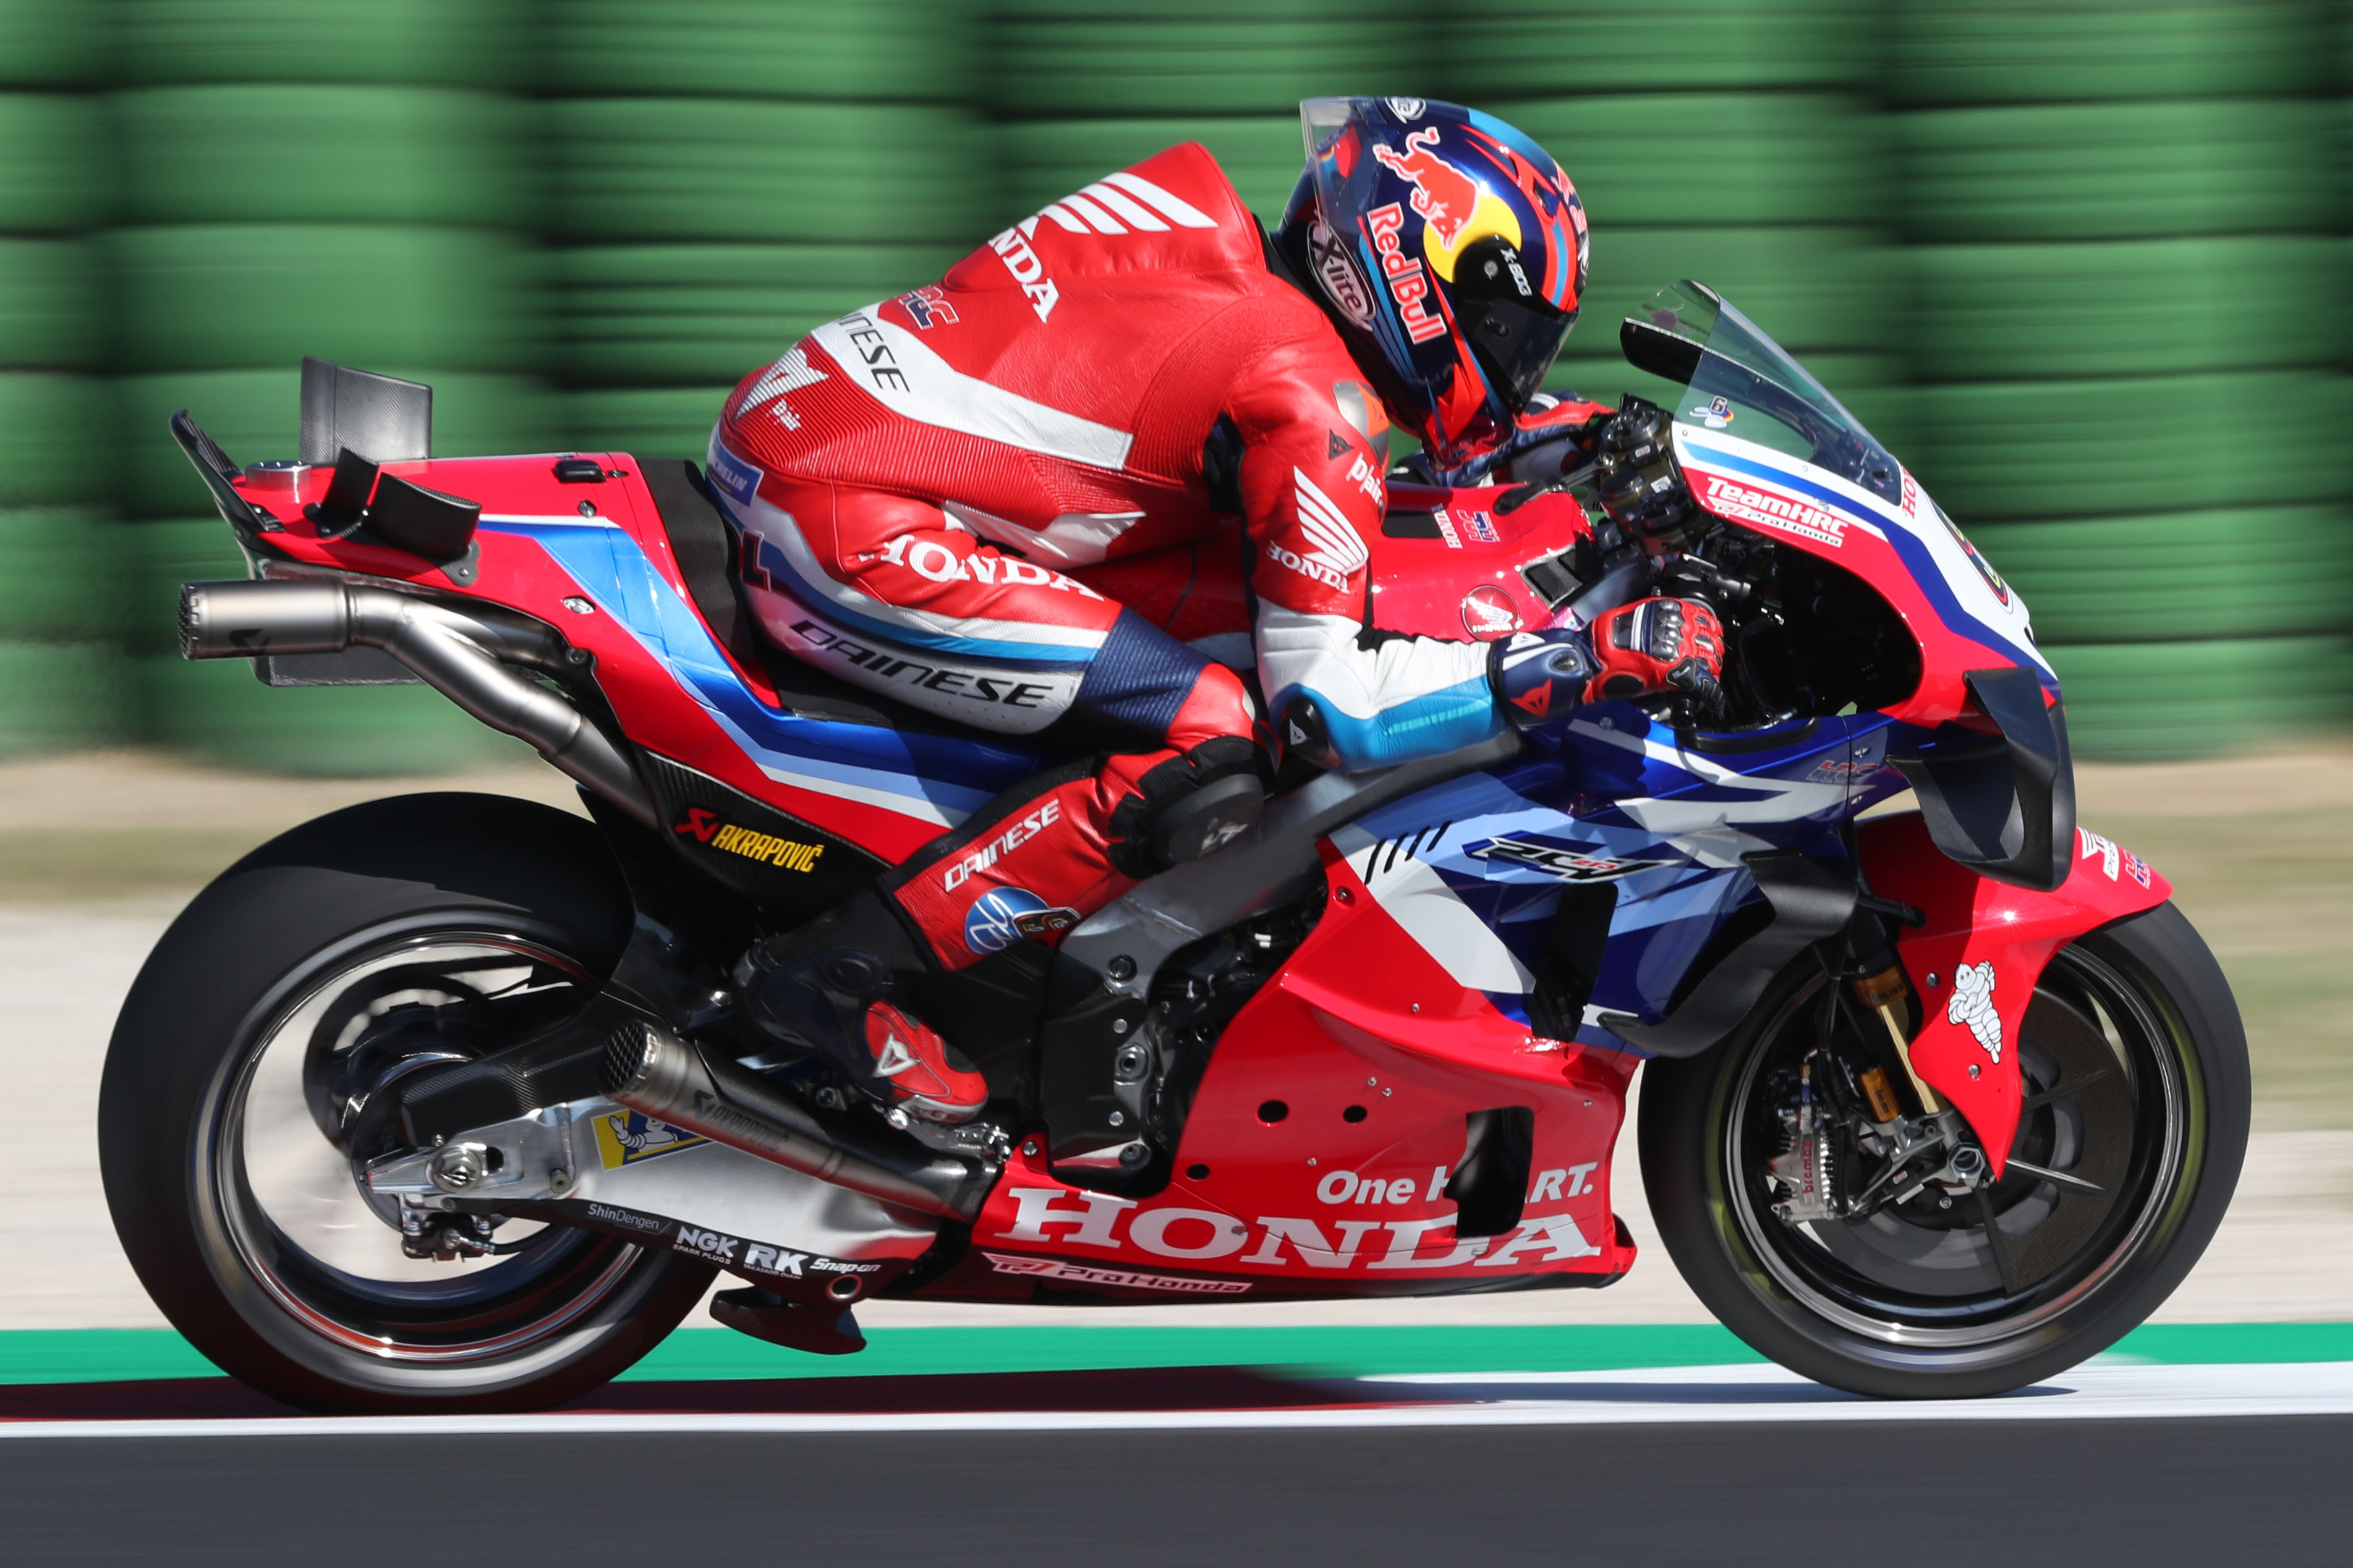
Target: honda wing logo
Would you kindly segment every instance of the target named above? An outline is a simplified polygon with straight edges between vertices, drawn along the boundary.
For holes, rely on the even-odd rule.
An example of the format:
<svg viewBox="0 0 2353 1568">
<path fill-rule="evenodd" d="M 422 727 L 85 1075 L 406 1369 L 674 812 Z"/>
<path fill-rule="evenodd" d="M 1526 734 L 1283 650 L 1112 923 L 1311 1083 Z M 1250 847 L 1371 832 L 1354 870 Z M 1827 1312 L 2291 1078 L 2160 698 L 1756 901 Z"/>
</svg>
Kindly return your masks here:
<svg viewBox="0 0 2353 1568">
<path fill-rule="evenodd" d="M 1582 883 L 1610 881 L 1673 863 L 1668 860 L 1611 858 L 1526 838 L 1504 837 L 1469 847 L 1466 852 L 1473 858 L 1522 867 L 1565 882 Z"/>
<path fill-rule="evenodd" d="M 1269 559 L 1335 589 L 1344 589 L 1350 576 L 1368 564 L 1369 553 L 1364 541 L 1340 508 L 1297 468 L 1293 469 L 1301 531 L 1310 548 L 1303 554 L 1271 542 L 1266 548 Z"/>
</svg>

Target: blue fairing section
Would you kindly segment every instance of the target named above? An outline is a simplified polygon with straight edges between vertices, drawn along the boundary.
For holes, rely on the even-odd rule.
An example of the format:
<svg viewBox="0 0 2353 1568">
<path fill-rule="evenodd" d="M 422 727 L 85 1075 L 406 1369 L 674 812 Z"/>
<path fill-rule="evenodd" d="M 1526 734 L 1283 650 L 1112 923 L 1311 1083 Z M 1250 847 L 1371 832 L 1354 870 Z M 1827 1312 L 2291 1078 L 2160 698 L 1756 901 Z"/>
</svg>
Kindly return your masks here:
<svg viewBox="0 0 2353 1568">
<path fill-rule="evenodd" d="M 1365 719 L 1348 714 L 1309 685 L 1296 685 L 1274 695 L 1269 704 L 1276 713 L 1294 696 L 1303 695 L 1315 702 L 1344 771 L 1351 772 L 1413 761 L 1474 745 L 1498 732 L 1502 727 L 1488 684 L 1482 679 L 1468 681 L 1417 698 Z"/>
<path fill-rule="evenodd" d="M 771 777 L 953 825 L 1006 786 L 1040 769 L 1046 760 L 1029 751 L 985 739 L 905 732 L 885 727 L 809 719 L 765 705 L 737 676 L 700 617 L 653 566 L 631 535 L 602 519 L 483 518 L 483 531 L 531 538 L 560 564 L 587 597 L 626 626 L 645 648 L 671 670 L 682 687 Z"/>
<path fill-rule="evenodd" d="M 1547 931 L 1567 885 L 1609 885 L 1617 898 L 1602 968 L 1577 1039 L 1580 1044 L 1621 1051 L 1630 1047 L 1591 1021 L 1601 1012 L 1627 1013 L 1652 1023 L 1663 1018 L 1694 963 L 1732 913 L 1762 897 L 1740 857 L 1760 849 L 1794 847 L 1832 860 L 1844 856 L 1836 828 L 1865 804 L 1903 786 L 1884 760 L 1890 725 L 1877 713 L 1808 721 L 1742 737 L 1757 749 L 1731 756 L 1692 753 L 1629 702 L 1581 709 L 1554 753 L 1528 752 L 1493 771 L 1454 779 L 1370 814 L 1355 826 L 1377 840 L 1365 867 L 1387 874 L 1407 855 L 1430 867 L 1531 977 L 1541 970 Z M 1479 985 L 1505 1016 L 1528 1023 L 1527 993 Z"/>
</svg>

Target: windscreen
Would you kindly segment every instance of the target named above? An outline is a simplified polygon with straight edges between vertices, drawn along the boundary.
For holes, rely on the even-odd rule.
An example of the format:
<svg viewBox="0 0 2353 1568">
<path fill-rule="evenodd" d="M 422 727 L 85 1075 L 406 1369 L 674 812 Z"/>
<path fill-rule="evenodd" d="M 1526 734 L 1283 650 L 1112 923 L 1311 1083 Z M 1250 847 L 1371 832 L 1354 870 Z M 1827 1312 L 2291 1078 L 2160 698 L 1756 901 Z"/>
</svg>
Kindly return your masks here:
<svg viewBox="0 0 2353 1568">
<path fill-rule="evenodd" d="M 1677 423 L 1709 431 L 1723 431 L 1804 459 L 1893 502 L 1901 499 L 1901 471 L 1895 461 L 1844 406 L 1755 324 L 1704 285 L 1686 279 L 1661 290 L 1620 328 L 1621 346 L 1635 367 L 1684 386 L 1671 413 Z"/>
</svg>

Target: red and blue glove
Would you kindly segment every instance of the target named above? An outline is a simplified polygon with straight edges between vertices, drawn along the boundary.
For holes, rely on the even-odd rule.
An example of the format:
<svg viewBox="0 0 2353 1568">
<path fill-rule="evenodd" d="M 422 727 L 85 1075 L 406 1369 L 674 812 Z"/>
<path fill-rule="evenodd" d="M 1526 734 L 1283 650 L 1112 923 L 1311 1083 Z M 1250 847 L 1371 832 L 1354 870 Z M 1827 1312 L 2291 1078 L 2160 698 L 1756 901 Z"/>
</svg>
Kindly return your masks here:
<svg viewBox="0 0 2353 1568">
<path fill-rule="evenodd" d="M 1670 691 L 1684 694 L 1711 712 L 1720 708 L 1724 637 L 1715 612 L 1699 599 L 1651 598 L 1608 612 L 1585 631 L 1558 628 L 1516 634 L 1490 645 L 1489 675 L 1500 710 L 1516 729 L 1544 726 L 1585 701 L 1625 699 Z"/>
</svg>

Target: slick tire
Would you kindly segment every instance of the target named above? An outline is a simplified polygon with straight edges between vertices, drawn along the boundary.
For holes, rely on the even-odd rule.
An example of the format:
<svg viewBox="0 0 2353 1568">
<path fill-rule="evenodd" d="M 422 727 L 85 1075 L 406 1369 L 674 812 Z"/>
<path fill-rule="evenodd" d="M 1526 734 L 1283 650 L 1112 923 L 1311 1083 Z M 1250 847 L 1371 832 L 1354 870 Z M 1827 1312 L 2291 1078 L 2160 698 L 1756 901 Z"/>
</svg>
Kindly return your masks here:
<svg viewBox="0 0 2353 1568">
<path fill-rule="evenodd" d="M 554 1226 L 540 1228 L 511 1256 L 442 1265 L 402 1258 L 399 1237 L 367 1208 L 347 1161 L 302 1109 L 321 1038 L 343 1038 L 301 1010 L 349 995 L 350 975 L 377 976 L 370 1019 L 417 1017 L 432 1040 L 444 994 L 420 980 L 439 953 L 487 951 L 499 963 L 535 964 L 529 985 L 506 978 L 483 986 L 533 993 L 538 1017 L 568 1016 L 609 973 L 633 928 L 633 907 L 616 865 L 594 826 L 548 807 L 498 796 L 437 793 L 378 801 L 313 820 L 258 848 L 208 886 L 163 936 L 132 987 L 111 1039 L 101 1085 L 99 1126 L 103 1184 L 119 1237 L 138 1277 L 174 1326 L 221 1369 L 284 1403 L 325 1412 L 480 1412 L 548 1408 L 607 1382 L 660 1342 L 701 1297 L 713 1270 L 680 1256 Z M 304 1205 L 340 1204 L 343 1250 L 305 1253 Z M 290 1155 L 319 1176 L 292 1204 L 269 1205 Z M 291 1061 L 295 1092 L 265 1100 L 271 1060 Z M 477 994 L 469 1018 L 500 1020 Z M 273 1122 L 262 1115 L 269 1102 L 294 1109 Z"/>
<path fill-rule="evenodd" d="M 1849 1232 L 1825 1247 L 1812 1244 L 1838 1227 L 1905 1223 L 1897 1205 L 1880 1209 L 1877 1220 L 1791 1225 L 1772 1213 L 1753 1141 L 1743 1142 L 1741 1106 L 1766 1083 L 1777 1032 L 1825 982 L 1806 964 L 1782 976 L 1736 1036 L 1697 1058 L 1650 1062 L 1641 1103 L 1640 1152 L 1653 1216 L 1683 1278 L 1722 1322 L 1757 1351 L 1809 1379 L 1883 1399 L 1974 1397 L 2001 1394 L 2055 1375 L 2109 1346 L 2145 1320 L 2179 1285 L 2209 1243 L 2232 1197 L 2246 1149 L 2251 1089 L 2243 1032 L 2223 973 L 2188 921 L 2169 903 L 2084 936 L 2054 956 L 2014 1046 L 2031 1067 L 2042 1037 L 2082 1042 L 2128 1065 L 2126 1072 L 2070 1070 L 2082 1128 L 2128 1124 L 2133 1131 L 2101 1222 L 2029 1284 L 2014 1284 L 2010 1271 L 1973 1297 L 1956 1283 L 1958 1272 L 1903 1262 L 1929 1256 L 1925 1240 L 1993 1251 L 1958 1207 L 1943 1216 L 1925 1199 L 1926 1226 L 1876 1256 L 1864 1251 Z M 2042 1202 L 2056 1225 L 2063 1199 L 2032 1189 L 2021 1201 L 2011 1187 L 2013 1225 Z M 2110 1017 L 2107 1032 L 2074 1030 L 2049 1005 Z M 2011 1258 L 2036 1257 L 2013 1235 Z"/>
</svg>

